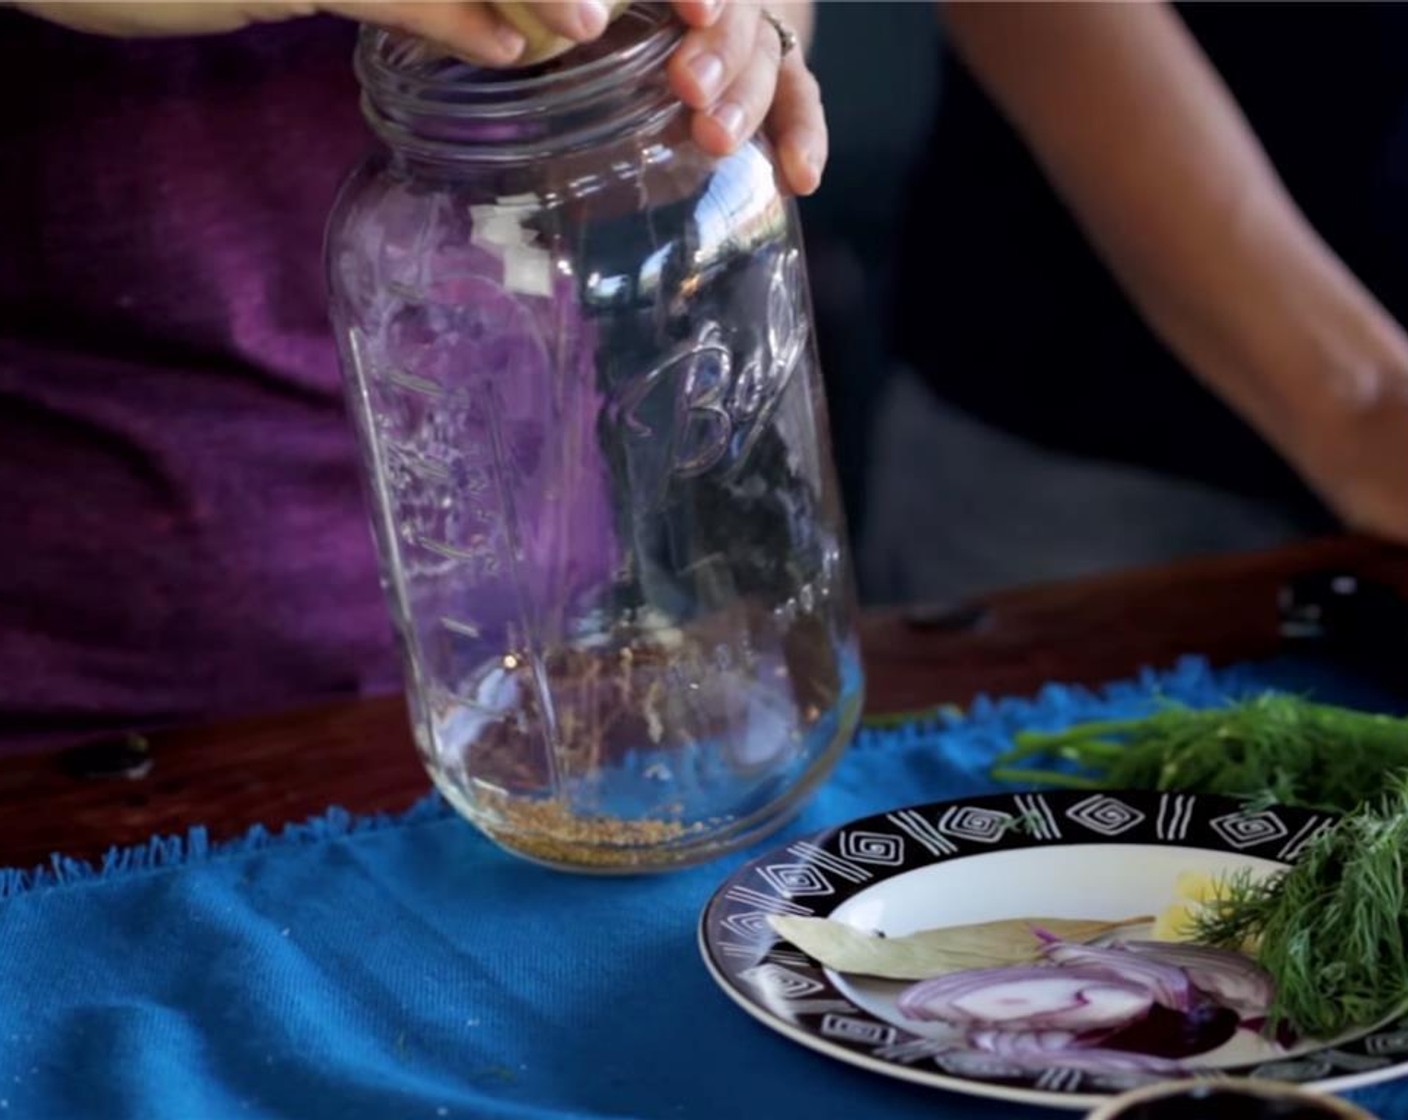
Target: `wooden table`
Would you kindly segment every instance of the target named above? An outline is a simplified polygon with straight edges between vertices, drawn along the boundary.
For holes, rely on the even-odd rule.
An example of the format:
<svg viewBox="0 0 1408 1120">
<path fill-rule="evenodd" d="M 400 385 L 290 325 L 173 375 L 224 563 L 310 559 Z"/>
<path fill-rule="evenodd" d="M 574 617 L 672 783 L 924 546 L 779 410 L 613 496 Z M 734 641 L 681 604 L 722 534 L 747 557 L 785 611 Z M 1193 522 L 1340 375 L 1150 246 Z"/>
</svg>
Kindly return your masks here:
<svg viewBox="0 0 1408 1120">
<path fill-rule="evenodd" d="M 1337 538 L 1260 554 L 1228 556 L 1008 592 L 956 609 L 868 614 L 862 632 L 868 676 L 868 712 L 873 715 L 969 701 L 977 694 L 1028 694 L 1047 681 L 1095 683 L 1127 675 L 1145 665 L 1163 665 L 1186 653 L 1203 653 L 1217 664 L 1268 656 L 1278 651 L 1277 591 L 1293 575 L 1324 568 L 1343 568 L 1408 592 L 1408 553 L 1356 538 Z M 403 809 L 428 789 L 428 781 L 411 744 L 401 697 L 351 701 L 215 726 L 168 731 L 152 737 L 152 765 L 142 777 L 81 777 L 72 754 L 34 756 L 0 766 L 0 866 L 28 866 L 56 851 L 89 858 L 107 848 L 204 823 L 215 840 L 231 836 L 258 822 L 272 827 L 318 813 L 334 803 L 354 812 Z"/>
</svg>

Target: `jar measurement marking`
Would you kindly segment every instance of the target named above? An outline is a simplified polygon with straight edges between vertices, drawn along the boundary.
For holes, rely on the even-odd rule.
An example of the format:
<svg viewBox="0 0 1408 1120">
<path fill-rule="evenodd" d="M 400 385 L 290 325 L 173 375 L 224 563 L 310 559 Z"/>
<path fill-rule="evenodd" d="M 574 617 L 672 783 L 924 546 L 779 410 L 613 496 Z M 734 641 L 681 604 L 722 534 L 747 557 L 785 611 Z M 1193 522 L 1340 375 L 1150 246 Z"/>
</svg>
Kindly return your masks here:
<svg viewBox="0 0 1408 1120">
<path fill-rule="evenodd" d="M 396 459 L 396 465 L 403 467 L 416 478 L 440 481 L 453 481 L 452 472 L 446 464 L 400 445 L 389 442 L 387 449 L 389 453 L 388 458 Z"/>
<path fill-rule="evenodd" d="M 429 379 L 399 368 L 379 369 L 374 371 L 380 378 L 400 388 L 434 399 L 440 399 L 444 394 L 443 387 Z"/>
<path fill-rule="evenodd" d="M 474 624 L 447 616 L 440 616 L 440 622 L 443 627 L 453 633 L 472 639 L 479 639 L 482 635 L 480 628 Z"/>
<path fill-rule="evenodd" d="M 486 566 L 485 571 L 496 569 L 496 556 L 484 547 L 465 547 L 455 546 L 419 533 L 415 538 L 417 544 L 426 549 L 447 559 L 462 561 L 480 562 Z"/>
</svg>

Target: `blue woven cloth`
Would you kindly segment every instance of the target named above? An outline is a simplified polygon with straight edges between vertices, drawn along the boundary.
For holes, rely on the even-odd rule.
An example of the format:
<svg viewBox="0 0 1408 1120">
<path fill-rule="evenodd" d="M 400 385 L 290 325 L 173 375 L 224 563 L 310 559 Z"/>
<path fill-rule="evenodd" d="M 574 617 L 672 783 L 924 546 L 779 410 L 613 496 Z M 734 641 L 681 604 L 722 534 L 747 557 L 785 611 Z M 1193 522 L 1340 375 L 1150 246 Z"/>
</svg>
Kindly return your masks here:
<svg viewBox="0 0 1408 1120">
<path fill-rule="evenodd" d="M 505 856 L 434 801 L 398 820 L 351 821 L 336 814 L 277 836 L 261 833 L 215 850 L 199 834 L 114 855 L 97 870 L 59 861 L 49 872 L 0 876 L 0 1117 L 203 1120 L 225 1118 L 681 1118 L 738 1116 L 1019 1118 L 1040 1112 L 920 1088 L 841 1065 L 786 1041 L 746 1017 L 710 981 L 695 947 L 695 922 L 712 890 L 738 858 L 668 877 L 598 880 L 549 872 Z M 1014 729 L 1145 710 L 1154 691 L 1201 706 L 1271 685 L 1315 692 L 1321 698 L 1380 705 L 1381 699 L 1288 665 L 1215 673 L 1192 661 L 1095 694 L 1053 686 L 1031 701 L 978 702 L 964 718 L 865 733 L 791 833 L 812 830 L 895 805 L 982 792 L 986 763 Z M 1408 1084 L 1360 1093 L 1360 1102 L 1385 1118 L 1408 1118 Z"/>
</svg>

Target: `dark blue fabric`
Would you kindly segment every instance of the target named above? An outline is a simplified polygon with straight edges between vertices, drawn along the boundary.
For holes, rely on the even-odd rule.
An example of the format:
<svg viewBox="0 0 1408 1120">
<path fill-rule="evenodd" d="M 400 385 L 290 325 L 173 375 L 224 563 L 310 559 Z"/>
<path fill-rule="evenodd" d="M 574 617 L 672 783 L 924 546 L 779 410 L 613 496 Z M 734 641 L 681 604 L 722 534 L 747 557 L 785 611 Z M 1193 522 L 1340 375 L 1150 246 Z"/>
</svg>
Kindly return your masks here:
<svg viewBox="0 0 1408 1120">
<path fill-rule="evenodd" d="M 749 1019 L 713 986 L 698 956 L 694 923 L 713 888 L 743 856 L 672 876 L 599 880 L 550 872 L 505 856 L 435 802 L 397 821 L 350 821 L 338 813 L 276 837 L 261 835 L 209 850 L 200 834 L 111 856 L 106 870 L 59 862 L 47 873 L 0 876 L 0 1117 L 204 1120 L 208 1118 L 675 1118 L 766 1117 L 1018 1118 L 1041 1113 L 908 1085 L 841 1065 L 783 1040 Z M 1380 706 L 1380 698 L 1294 665 L 1212 672 L 1192 661 L 1097 694 L 1054 686 L 1032 701 L 980 702 L 965 716 L 866 732 L 791 832 L 810 830 L 897 805 L 985 790 L 985 764 L 1016 728 L 1145 710 L 1156 693 L 1205 706 L 1267 685 L 1315 692 L 1323 698 Z M 1362 1102 L 1385 1118 L 1408 1118 L 1408 1085 L 1361 1093 Z"/>
</svg>

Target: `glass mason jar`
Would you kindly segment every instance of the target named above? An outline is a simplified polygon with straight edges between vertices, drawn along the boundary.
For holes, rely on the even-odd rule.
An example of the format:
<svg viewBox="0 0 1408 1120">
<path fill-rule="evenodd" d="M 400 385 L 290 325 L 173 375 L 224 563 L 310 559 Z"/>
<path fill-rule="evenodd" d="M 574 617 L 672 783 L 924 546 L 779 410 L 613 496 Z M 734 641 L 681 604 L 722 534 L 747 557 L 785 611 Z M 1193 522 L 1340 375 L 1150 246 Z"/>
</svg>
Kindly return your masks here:
<svg viewBox="0 0 1408 1120">
<path fill-rule="evenodd" d="M 681 32 L 664 9 L 640 4 L 618 19 L 599 42 L 532 69 L 493 73 L 438 55 L 418 41 L 365 29 L 356 56 L 366 116 L 385 146 L 350 176 L 331 216 L 327 248 L 332 310 L 365 464 L 385 587 L 403 650 L 415 741 L 437 786 L 458 810 L 507 849 L 549 864 L 585 870 L 653 870 L 699 860 L 746 843 L 782 822 L 829 770 L 856 725 L 862 692 L 850 578 L 797 223 L 761 141 L 715 162 L 690 143 L 688 115 L 666 89 L 664 65 Z"/>
</svg>

